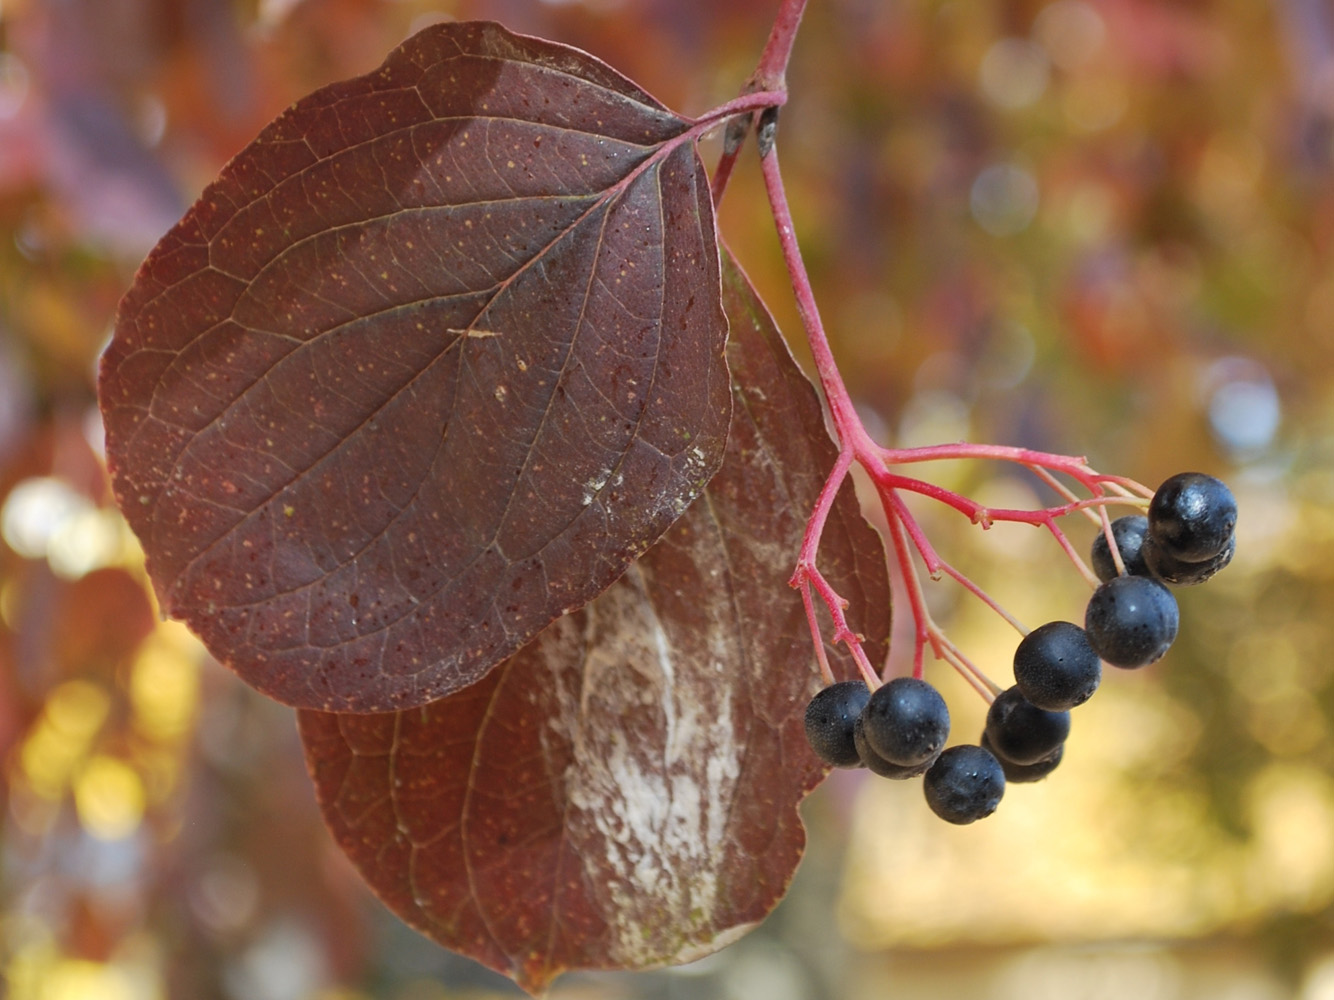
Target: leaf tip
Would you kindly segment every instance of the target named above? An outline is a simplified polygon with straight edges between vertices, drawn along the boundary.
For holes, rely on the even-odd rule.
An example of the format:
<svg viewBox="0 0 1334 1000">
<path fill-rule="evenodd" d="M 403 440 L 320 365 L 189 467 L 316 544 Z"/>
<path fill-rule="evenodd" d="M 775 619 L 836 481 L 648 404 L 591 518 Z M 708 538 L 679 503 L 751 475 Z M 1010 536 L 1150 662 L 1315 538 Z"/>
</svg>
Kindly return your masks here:
<svg viewBox="0 0 1334 1000">
<path fill-rule="evenodd" d="M 566 968 L 552 966 L 550 955 L 534 952 L 518 963 L 510 970 L 509 976 L 520 988 L 534 998 L 547 996 L 553 982 Z"/>
</svg>

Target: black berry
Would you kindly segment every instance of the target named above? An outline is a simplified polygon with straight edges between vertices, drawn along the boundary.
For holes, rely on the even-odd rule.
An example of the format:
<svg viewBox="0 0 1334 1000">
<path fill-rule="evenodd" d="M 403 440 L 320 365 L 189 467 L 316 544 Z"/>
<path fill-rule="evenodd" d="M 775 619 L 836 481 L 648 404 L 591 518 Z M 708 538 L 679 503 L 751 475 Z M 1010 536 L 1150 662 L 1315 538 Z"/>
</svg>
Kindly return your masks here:
<svg viewBox="0 0 1334 1000">
<path fill-rule="evenodd" d="M 837 682 L 824 688 L 811 699 L 805 712 L 805 732 L 812 749 L 822 761 L 836 767 L 853 768 L 860 765 L 861 761 L 853 740 L 853 726 L 871 696 L 866 684 L 861 680 Z"/>
<path fill-rule="evenodd" d="M 886 760 L 873 750 L 866 741 L 863 720 L 859 717 L 854 726 L 854 742 L 862 764 L 876 775 L 895 780 L 904 780 L 920 776 L 936 761 L 938 754 L 932 756 L 920 764 L 909 766 L 898 765 Z"/>
<path fill-rule="evenodd" d="M 1068 711 L 1051 712 L 1037 707 L 1028 702 L 1016 685 L 1001 693 L 993 702 L 987 714 L 985 732 L 991 748 L 998 756 L 1017 764 L 1033 764 L 1047 757 L 1063 744 L 1070 731 L 1070 719 Z"/>
<path fill-rule="evenodd" d="M 1127 515 L 1111 521 L 1111 530 L 1127 572 L 1131 575 L 1149 575 L 1150 570 L 1146 564 L 1141 549 L 1148 530 L 1148 518 L 1142 515 Z M 1119 575 L 1105 533 L 1101 531 L 1094 538 L 1091 549 L 1092 568 L 1100 580 L 1105 582 Z"/>
<path fill-rule="evenodd" d="M 926 773 L 924 780 L 924 791 L 928 805 L 937 816 L 951 823 L 964 825 L 989 816 L 995 811 L 1003 795 L 1006 781 L 1001 764 L 992 753 L 977 745 L 956 745 L 944 751 Z"/>
<path fill-rule="evenodd" d="M 1236 539 L 1234 534 L 1223 550 L 1211 559 L 1199 562 L 1187 562 L 1176 558 L 1163 551 L 1151 535 L 1146 539 L 1143 549 L 1144 559 L 1152 575 L 1166 583 L 1179 586 L 1203 583 L 1229 564 L 1236 550 Z"/>
<path fill-rule="evenodd" d="M 1040 626 L 1022 639 L 1016 650 L 1014 658 L 1014 673 L 1016 684 L 1028 702 L 1041 709 L 1052 711 L 1065 711 L 1086 701 L 1097 688 L 1101 677 L 1101 661 L 1090 644 L 1084 629 L 1066 621 L 1055 621 Z"/>
<path fill-rule="evenodd" d="M 1181 473 L 1167 479 L 1154 494 L 1148 510 L 1149 533 L 1164 553 L 1184 562 L 1201 562 L 1212 559 L 1224 551 L 1234 532 L 1237 515 L 1236 501 L 1228 487 L 1218 479 L 1202 473 Z"/>
<path fill-rule="evenodd" d="M 1178 633 L 1179 611 L 1172 593 L 1160 581 L 1147 577 L 1126 576 L 1113 579 L 1101 585 L 1093 594 L 1086 609 L 1085 628 L 1091 645 L 1104 661 L 1115 666 L 1131 669 L 1148 665 L 1162 657 Z"/>
<path fill-rule="evenodd" d="M 898 677 L 874 691 L 862 713 L 866 741 L 877 754 L 889 763 L 910 767 L 926 762 L 940 752 L 949 736 L 949 711 L 939 692 L 929 683 L 913 677 Z"/>
<path fill-rule="evenodd" d="M 984 731 L 980 742 L 981 746 L 995 755 L 1002 768 L 1007 783 L 1032 783 L 1044 779 L 1059 765 L 1063 757 L 1064 744 L 1059 745 L 1051 754 L 1034 763 L 1021 765 L 1007 760 L 996 753 Z"/>
</svg>

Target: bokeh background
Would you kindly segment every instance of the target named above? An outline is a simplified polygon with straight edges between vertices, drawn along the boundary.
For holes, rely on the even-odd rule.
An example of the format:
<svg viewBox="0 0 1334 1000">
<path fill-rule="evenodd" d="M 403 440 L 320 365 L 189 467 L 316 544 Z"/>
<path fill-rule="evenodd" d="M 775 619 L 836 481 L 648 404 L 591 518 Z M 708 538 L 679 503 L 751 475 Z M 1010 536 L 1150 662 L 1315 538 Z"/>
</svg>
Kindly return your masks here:
<svg viewBox="0 0 1334 1000">
<path fill-rule="evenodd" d="M 806 805 L 813 844 L 788 899 L 762 927 L 731 949 L 679 971 L 566 976 L 554 998 L 1097 998 L 1334 999 L 1334 116 L 1334 0 L 816 0 L 796 45 L 779 142 L 796 222 L 838 357 L 868 425 L 887 444 L 981 439 L 1088 455 L 1095 467 L 1153 483 L 1182 468 L 1215 472 L 1233 484 L 1242 509 L 1236 562 L 1211 584 L 1182 594 L 1183 636 L 1162 664 L 1113 678 L 1078 712 L 1063 766 L 1044 784 L 1013 788 L 994 818 L 950 829 L 927 814 L 918 788 L 839 772 Z M 506 981 L 415 936 L 367 895 L 320 826 L 289 711 L 250 692 L 150 605 L 137 548 L 111 504 L 101 460 L 93 375 L 115 306 L 143 255 L 234 152 L 295 98 L 329 81 L 367 71 L 411 31 L 434 19 L 485 17 L 593 51 L 687 114 L 735 96 L 763 46 L 775 0 L 0 0 L 0 790 L 0 975 L 12 1000 L 436 1000 L 517 995 Z M 1028 623 L 1081 616 L 1087 589 L 1044 533 L 1002 526 L 984 534 L 949 513 L 919 510 L 940 550 Z M 788 331 L 798 328 L 751 153 L 721 205 L 720 227 Z M 1014 633 L 945 582 L 929 586 L 935 614 L 968 653 L 1006 684 Z M 995 504 L 1039 503 L 1034 484 L 1005 470 L 950 464 L 937 478 Z M 983 703 L 937 666 L 962 739 L 981 727 Z"/>
</svg>

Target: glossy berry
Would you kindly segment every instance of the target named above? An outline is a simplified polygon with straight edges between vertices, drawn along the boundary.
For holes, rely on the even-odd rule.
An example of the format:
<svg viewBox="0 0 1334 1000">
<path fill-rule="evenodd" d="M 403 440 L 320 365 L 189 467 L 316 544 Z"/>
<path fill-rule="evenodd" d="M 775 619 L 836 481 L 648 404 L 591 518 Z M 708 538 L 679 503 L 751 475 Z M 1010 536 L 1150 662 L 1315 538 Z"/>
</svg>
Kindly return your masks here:
<svg viewBox="0 0 1334 1000">
<path fill-rule="evenodd" d="M 984 731 L 980 741 L 981 746 L 996 756 L 1002 768 L 1007 784 L 1032 783 L 1044 779 L 1059 765 L 1063 757 L 1064 744 L 1059 745 L 1051 754 L 1034 763 L 1022 765 L 1011 762 L 996 753 Z"/>
<path fill-rule="evenodd" d="M 1187 562 L 1173 557 L 1162 550 L 1151 535 L 1146 539 L 1142 552 L 1148 568 L 1153 576 L 1168 584 L 1180 586 L 1203 583 L 1229 564 L 1236 550 L 1236 539 L 1234 534 L 1223 550 L 1211 559 L 1199 562 Z"/>
<path fill-rule="evenodd" d="M 1228 487 L 1218 479 L 1202 473 L 1181 473 L 1169 478 L 1156 491 L 1148 509 L 1149 533 L 1165 554 L 1184 562 L 1201 562 L 1212 559 L 1224 551 L 1234 532 L 1237 515 L 1236 501 Z"/>
<path fill-rule="evenodd" d="M 924 776 L 924 791 L 928 805 L 937 816 L 951 823 L 962 825 L 987 817 L 995 811 L 1004 793 L 1006 780 L 1001 764 L 992 753 L 977 745 L 957 745 L 945 750 Z"/>
<path fill-rule="evenodd" d="M 1070 717 L 1067 711 L 1052 712 L 1036 707 L 1027 701 L 1018 687 L 1014 686 L 997 696 L 987 714 L 985 732 L 990 746 L 997 755 L 1015 764 L 1033 764 L 1047 757 L 1063 744 L 1070 731 Z"/>
<path fill-rule="evenodd" d="M 876 775 L 894 780 L 904 780 L 921 776 L 935 761 L 940 754 L 934 755 L 917 765 L 905 766 L 892 763 L 886 760 L 873 750 L 866 741 L 863 720 L 859 717 L 854 726 L 854 743 L 862 764 Z"/>
<path fill-rule="evenodd" d="M 821 760 L 835 767 L 854 768 L 860 766 L 861 761 L 853 740 L 853 726 L 868 701 L 870 693 L 864 681 L 855 680 L 838 682 L 824 688 L 816 694 L 808 704 L 805 715 L 805 732 L 812 749 Z"/>
<path fill-rule="evenodd" d="M 1149 575 L 1150 571 L 1145 562 L 1141 549 L 1148 530 L 1148 518 L 1142 515 L 1127 515 L 1111 521 L 1111 530 L 1124 564 L 1129 575 Z M 1105 533 L 1100 531 L 1095 535 L 1091 548 L 1091 561 L 1093 570 L 1100 580 L 1105 582 L 1119 575 Z"/>
<path fill-rule="evenodd" d="M 898 677 L 874 691 L 862 713 L 866 742 L 879 756 L 890 763 L 910 767 L 926 762 L 940 752 L 949 736 L 949 711 L 939 692 L 929 683 L 913 677 Z"/>
<path fill-rule="evenodd" d="M 1056 712 L 1065 711 L 1085 702 L 1097 689 L 1101 676 L 1101 660 L 1090 644 L 1084 629 L 1070 622 L 1054 621 L 1036 628 L 1021 640 L 1014 655 L 1014 675 L 1016 684 L 1026 700 L 1038 708 Z"/>
<path fill-rule="evenodd" d="M 1091 645 L 1104 661 L 1115 666 L 1130 669 L 1141 667 L 1154 662 L 1163 656 L 1177 635 L 1179 624 L 1179 611 L 1172 593 L 1158 580 L 1147 577 L 1126 576 L 1113 579 L 1101 585 L 1093 594 L 1086 609 L 1085 628 Z"/>
</svg>

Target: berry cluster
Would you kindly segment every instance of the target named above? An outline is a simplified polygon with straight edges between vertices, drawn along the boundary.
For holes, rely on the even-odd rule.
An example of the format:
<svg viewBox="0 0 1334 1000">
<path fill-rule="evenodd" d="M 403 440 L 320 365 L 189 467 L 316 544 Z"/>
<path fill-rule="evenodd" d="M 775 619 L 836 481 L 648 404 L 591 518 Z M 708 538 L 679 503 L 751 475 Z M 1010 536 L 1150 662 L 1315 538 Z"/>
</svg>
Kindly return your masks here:
<svg viewBox="0 0 1334 1000">
<path fill-rule="evenodd" d="M 1145 515 L 1131 515 L 1108 521 L 1092 545 L 1091 562 L 1099 583 L 1087 605 L 1084 626 L 1055 620 L 1026 633 L 1014 653 L 1014 686 L 1003 690 L 988 680 L 992 699 L 979 744 L 945 747 L 951 726 L 947 705 L 936 688 L 918 676 L 896 678 L 871 690 L 863 680 L 835 682 L 818 691 L 807 707 L 805 722 L 808 741 L 819 758 L 834 767 L 864 767 L 891 780 L 923 776 L 926 800 L 934 813 L 951 823 L 966 824 L 990 815 L 997 807 L 1007 784 L 1042 780 L 1059 765 L 1070 729 L 1070 710 L 1087 701 L 1100 684 L 1102 663 L 1131 670 L 1161 659 L 1177 635 L 1180 620 L 1175 598 L 1165 584 L 1186 585 L 1202 583 L 1229 563 L 1235 550 L 1236 502 L 1227 486 L 1213 476 L 1184 472 L 1166 480 L 1152 496 Z"/>
</svg>

